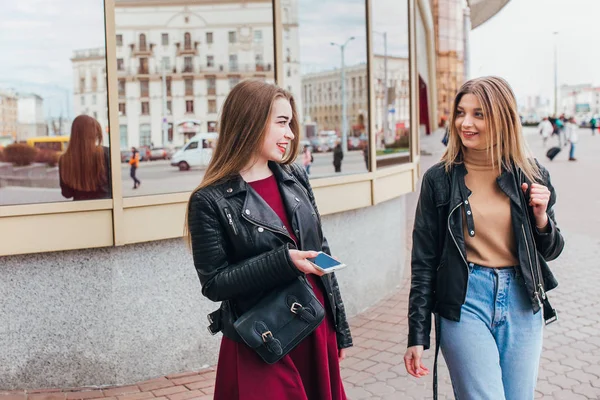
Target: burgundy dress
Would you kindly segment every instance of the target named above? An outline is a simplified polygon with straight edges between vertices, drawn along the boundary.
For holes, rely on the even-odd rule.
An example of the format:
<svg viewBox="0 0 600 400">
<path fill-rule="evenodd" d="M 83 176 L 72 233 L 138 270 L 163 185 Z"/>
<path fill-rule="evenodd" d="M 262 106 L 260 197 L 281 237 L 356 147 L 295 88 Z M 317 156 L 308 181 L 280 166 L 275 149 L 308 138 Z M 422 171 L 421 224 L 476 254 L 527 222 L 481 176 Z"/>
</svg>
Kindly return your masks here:
<svg viewBox="0 0 600 400">
<path fill-rule="evenodd" d="M 326 317 L 314 332 L 297 345 L 294 349 L 275 364 L 267 364 L 250 348 L 245 344 L 236 342 L 223 336 L 218 361 L 214 400 L 346 400 L 340 372 L 336 334 L 330 309 L 326 302 L 323 284 L 317 276 L 311 274 L 307 276 L 315 294 L 326 310 Z M 275 177 L 271 176 L 265 179 L 249 183 L 252 187 L 273 209 L 287 228 L 291 238 L 296 239 L 292 233 Z"/>
</svg>

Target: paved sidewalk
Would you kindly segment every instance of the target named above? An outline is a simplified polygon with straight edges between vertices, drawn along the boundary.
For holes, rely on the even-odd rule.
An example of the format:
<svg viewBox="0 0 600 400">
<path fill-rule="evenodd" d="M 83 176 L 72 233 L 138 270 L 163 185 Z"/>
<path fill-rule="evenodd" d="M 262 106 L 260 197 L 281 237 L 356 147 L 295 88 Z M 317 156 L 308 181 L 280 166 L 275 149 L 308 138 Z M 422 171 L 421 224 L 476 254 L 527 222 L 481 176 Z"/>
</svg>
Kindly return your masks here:
<svg viewBox="0 0 600 400">
<path fill-rule="evenodd" d="M 600 399 L 600 269 L 598 265 L 600 253 L 600 187 L 598 183 L 600 164 L 597 160 L 600 153 L 600 136 L 590 137 L 587 130 L 581 130 L 576 163 L 566 161 L 568 151 L 563 151 L 554 162 L 545 162 L 539 138 L 528 130 L 531 146 L 542 162 L 550 171 L 558 193 L 557 218 L 565 236 L 567 245 L 560 259 L 550 264 L 561 285 L 550 293 L 552 303 L 559 313 L 559 321 L 546 327 L 536 398 L 559 400 Z M 408 281 L 406 277 L 400 290 L 350 321 L 355 344 L 342 364 L 342 374 L 349 400 L 367 400 L 432 399 L 431 377 L 416 379 L 408 376 L 403 366 L 403 355 L 406 348 Z M 79 399 L 140 400 L 155 398 L 164 400 L 212 399 L 215 371 L 209 370 L 168 376 L 126 387 L 90 390 L 80 388 L 69 391 L 61 390 L 0 392 L 0 400 L 56 400 Z M 447 371 L 441 357 L 440 376 L 440 399 L 453 399 Z M 436 146 L 436 140 L 429 140 L 431 155 L 423 158 L 423 171 L 440 157 L 441 146 Z M 416 193 L 407 197 L 408 228 L 412 226 Z M 424 363 L 431 368 L 433 364 L 433 351 L 426 351 Z"/>
</svg>

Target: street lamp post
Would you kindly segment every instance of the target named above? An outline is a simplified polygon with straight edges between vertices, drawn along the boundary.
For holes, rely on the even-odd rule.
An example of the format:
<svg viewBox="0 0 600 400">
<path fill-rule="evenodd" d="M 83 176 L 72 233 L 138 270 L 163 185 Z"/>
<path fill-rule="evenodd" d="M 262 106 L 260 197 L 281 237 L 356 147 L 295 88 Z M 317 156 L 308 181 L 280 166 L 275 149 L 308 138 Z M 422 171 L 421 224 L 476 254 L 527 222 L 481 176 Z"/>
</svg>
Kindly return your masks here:
<svg viewBox="0 0 600 400">
<path fill-rule="evenodd" d="M 380 34 L 383 36 L 384 44 L 384 73 L 383 86 L 384 96 L 382 110 L 382 126 L 384 142 L 388 137 L 389 126 L 388 121 L 389 104 L 388 83 L 388 71 L 387 36 L 387 32 L 382 32 L 374 31 L 372 32 Z"/>
<path fill-rule="evenodd" d="M 167 115 L 168 111 L 167 106 L 167 96 L 166 73 L 166 63 L 167 59 L 163 58 L 161 63 L 162 85 L 162 112 L 163 116 L 162 121 L 162 136 L 163 146 L 167 146 L 168 136 L 168 130 Z"/>
<path fill-rule="evenodd" d="M 344 54 L 346 45 L 351 41 L 356 38 L 353 36 L 346 40 L 346 42 L 342 45 L 332 42 L 331 43 L 332 46 L 339 46 L 341 51 L 341 87 L 342 109 L 342 148 L 344 153 L 347 153 L 348 148 L 347 145 L 347 129 L 348 131 L 347 123 L 346 92 L 345 88 L 346 84 L 345 73 L 345 69 Z"/>
<path fill-rule="evenodd" d="M 557 66 L 557 39 L 558 33 L 556 30 L 554 33 L 553 31 L 554 39 L 554 117 L 558 117 L 558 89 Z"/>
</svg>

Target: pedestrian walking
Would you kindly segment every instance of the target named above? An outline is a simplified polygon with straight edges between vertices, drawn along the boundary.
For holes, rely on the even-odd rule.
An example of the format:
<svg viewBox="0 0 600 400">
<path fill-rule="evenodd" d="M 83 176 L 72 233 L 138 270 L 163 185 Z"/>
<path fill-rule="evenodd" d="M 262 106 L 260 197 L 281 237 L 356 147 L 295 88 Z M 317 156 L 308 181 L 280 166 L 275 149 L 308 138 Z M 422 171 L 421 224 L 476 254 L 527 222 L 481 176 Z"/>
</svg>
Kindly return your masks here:
<svg viewBox="0 0 600 400">
<path fill-rule="evenodd" d="M 86 200 L 110 198 L 111 192 L 110 155 L 109 148 L 102 145 L 102 129 L 97 120 L 90 116 L 80 115 L 73 120 L 69 144 L 65 152 L 59 159 L 59 177 L 62 196 L 76 200 Z"/>
<path fill-rule="evenodd" d="M 543 142 L 543 146 L 546 147 L 547 141 L 548 139 L 553 133 L 554 128 L 548 117 L 544 117 L 542 121 L 538 126 L 538 130 L 539 132 L 542 136 Z"/>
<path fill-rule="evenodd" d="M 593 116 L 590 121 L 590 124 L 592 132 L 592 136 L 595 135 L 596 128 L 597 122 L 596 118 Z"/>
<path fill-rule="evenodd" d="M 546 293 L 558 285 L 546 262 L 556 259 L 563 250 L 564 242 L 556 223 L 553 207 L 557 198 L 547 170 L 527 152 L 513 91 L 504 79 L 496 77 L 484 77 L 466 81 L 456 95 L 450 122 L 450 135 L 447 149 L 440 162 L 424 174 L 414 225 L 413 235 L 411 287 L 409 301 L 409 322 L 408 347 L 404 359 L 407 372 L 417 378 L 430 373 L 421 361 L 423 351 L 430 346 L 431 313 L 436 314 L 436 353 L 440 347 L 446 361 L 456 397 L 462 400 L 479 399 L 533 400 L 542 346 L 543 324 L 557 319 Z"/>
<path fill-rule="evenodd" d="M 302 163 L 307 174 L 308 175 L 310 175 L 310 170 L 314 159 L 313 158 L 312 153 L 310 150 L 310 146 L 308 145 L 304 145 L 302 155 Z"/>
<path fill-rule="evenodd" d="M 133 189 L 137 189 L 140 186 L 141 182 L 136 176 L 136 173 L 139 166 L 140 160 L 140 156 L 138 150 L 134 147 L 133 146 L 131 150 L 132 152 L 129 162 L 130 166 L 130 177 L 133 179 L 134 183 Z"/>
<path fill-rule="evenodd" d="M 575 154 L 575 148 L 578 141 L 578 135 L 577 131 L 578 127 L 573 117 L 571 117 L 566 124 L 566 138 L 570 144 L 569 161 L 576 161 Z"/>
<path fill-rule="evenodd" d="M 307 174 L 294 161 L 298 148 L 299 126 L 294 98 L 290 93 L 274 85 L 258 80 L 245 80 L 234 87 L 224 102 L 219 128 L 219 139 L 201 184 L 192 194 L 188 207 L 187 224 L 194 262 L 202 288 L 202 294 L 214 302 L 221 302 L 220 308 L 209 316 L 211 333 L 223 332 L 218 362 L 214 396 L 215 400 L 267 400 L 346 399 L 339 364 L 352 340 L 338 284 L 334 273 L 324 275 L 307 260 L 322 251 L 329 254 L 331 249 L 323 235 L 321 222 Z M 287 329 L 285 323 L 292 327 L 289 336 L 278 335 L 278 329 Z M 297 331 L 293 328 L 303 323 L 310 324 Z"/>
<path fill-rule="evenodd" d="M 336 174 L 341 172 L 341 168 L 342 162 L 344 155 L 340 140 L 338 138 L 336 145 L 333 150 L 333 163 Z"/>
</svg>

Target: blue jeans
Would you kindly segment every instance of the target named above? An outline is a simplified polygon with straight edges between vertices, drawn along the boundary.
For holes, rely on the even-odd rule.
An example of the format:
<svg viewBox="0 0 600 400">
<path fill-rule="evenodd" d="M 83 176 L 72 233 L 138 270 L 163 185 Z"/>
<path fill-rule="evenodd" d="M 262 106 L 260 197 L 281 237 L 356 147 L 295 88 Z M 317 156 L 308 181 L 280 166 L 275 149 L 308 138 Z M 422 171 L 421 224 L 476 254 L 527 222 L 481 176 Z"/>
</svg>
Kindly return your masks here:
<svg viewBox="0 0 600 400">
<path fill-rule="evenodd" d="M 571 143 L 570 152 L 569 158 L 572 159 L 574 158 L 575 152 L 575 144 L 573 143 Z"/>
<path fill-rule="evenodd" d="M 460 322 L 440 318 L 440 336 L 442 352 L 446 361 L 457 400 L 533 400 L 542 347 L 543 329 L 542 311 L 534 315 L 523 279 L 514 268 L 497 269 L 478 266 L 470 263 L 466 301 L 462 307 Z"/>
</svg>

